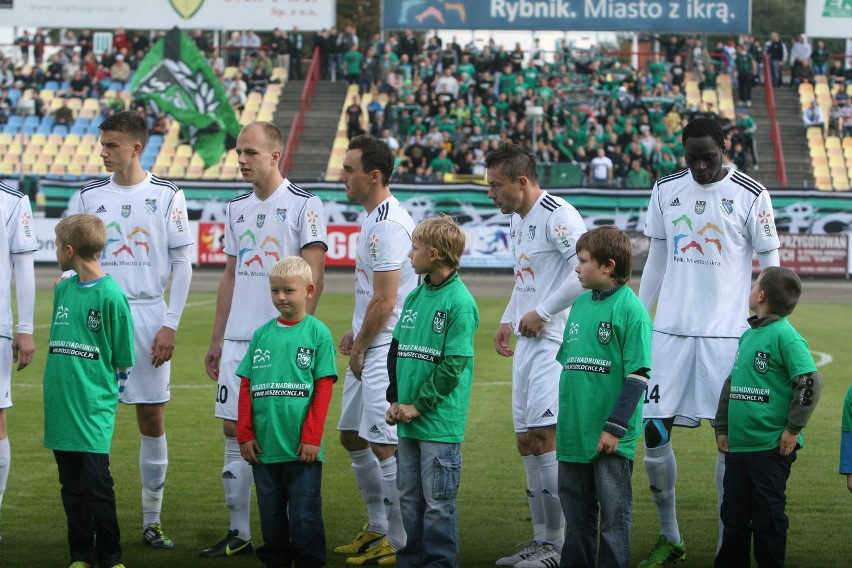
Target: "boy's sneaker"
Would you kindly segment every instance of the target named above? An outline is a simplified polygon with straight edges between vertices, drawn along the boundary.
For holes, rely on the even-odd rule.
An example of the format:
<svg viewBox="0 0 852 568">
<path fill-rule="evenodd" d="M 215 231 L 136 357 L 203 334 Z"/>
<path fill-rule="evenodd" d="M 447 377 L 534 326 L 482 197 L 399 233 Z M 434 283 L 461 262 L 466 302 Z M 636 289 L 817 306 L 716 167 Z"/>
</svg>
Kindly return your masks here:
<svg viewBox="0 0 852 568">
<path fill-rule="evenodd" d="M 160 523 L 152 523 L 145 528 L 143 534 L 143 543 L 155 549 L 174 549 L 174 544 L 173 540 L 166 536 L 162 531 Z"/>
<path fill-rule="evenodd" d="M 515 568 L 559 568 L 561 557 L 560 551 L 556 547 L 549 543 L 544 543 L 534 553 L 515 565 Z"/>
<path fill-rule="evenodd" d="M 519 550 L 520 551 L 513 555 L 501 558 L 495 562 L 497 566 L 514 566 L 520 562 L 537 553 L 541 546 L 537 541 L 533 540 L 518 545 Z"/>
<path fill-rule="evenodd" d="M 227 557 L 240 554 L 253 552 L 252 541 L 239 538 L 239 530 L 229 530 L 226 537 L 212 546 L 204 550 L 200 553 L 200 557 L 206 558 L 221 557 Z"/>
<path fill-rule="evenodd" d="M 666 565 L 686 560 L 686 550 L 684 541 L 682 537 L 680 543 L 673 543 L 664 535 L 660 535 L 651 551 L 646 559 L 638 565 L 638 568 L 661 568 Z"/>
<path fill-rule="evenodd" d="M 374 546 L 367 549 L 362 555 L 350 557 L 346 559 L 346 564 L 363 565 L 382 565 L 391 566 L 396 565 L 396 552 L 385 537 L 382 537 L 380 541 Z"/>
<path fill-rule="evenodd" d="M 93 565 L 87 562 L 83 561 L 75 561 L 68 567 L 71 568 L 93 568 Z"/>
<path fill-rule="evenodd" d="M 351 543 L 339 546 L 334 549 L 334 553 L 353 554 L 357 554 L 365 552 L 369 547 L 384 538 L 385 535 L 368 530 L 369 523 L 367 522 Z"/>
</svg>

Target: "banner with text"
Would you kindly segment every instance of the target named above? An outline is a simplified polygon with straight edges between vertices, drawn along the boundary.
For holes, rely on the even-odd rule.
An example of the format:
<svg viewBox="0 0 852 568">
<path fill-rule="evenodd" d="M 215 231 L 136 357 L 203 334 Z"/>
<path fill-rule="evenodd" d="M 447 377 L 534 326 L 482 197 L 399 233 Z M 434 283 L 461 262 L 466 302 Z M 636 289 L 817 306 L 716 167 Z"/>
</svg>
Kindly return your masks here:
<svg viewBox="0 0 852 568">
<path fill-rule="evenodd" d="M 842 0 L 807 0 L 805 11 L 805 33 L 809 36 L 823 38 L 849 38 L 849 26 L 852 21 L 852 3 Z"/>
<path fill-rule="evenodd" d="M 215 0 L 148 0 L 137 2 L 125 2 L 113 0 L 49 0 L 19 1 L 0 5 L 0 21 L 7 26 L 55 28 L 98 28 L 167 29 L 172 27 L 189 28 L 269 31 L 275 28 L 290 29 L 295 26 L 303 30 L 317 30 L 334 27 L 336 19 L 336 2 L 332 0 Z"/>
<path fill-rule="evenodd" d="M 751 4 L 749 0 L 501 0 L 460 0 L 441 2 L 430 0 L 382 0 L 382 26 L 387 29 L 417 28 L 422 29 L 542 30 L 653 32 L 662 33 L 681 32 L 730 34 L 751 32 Z"/>
</svg>

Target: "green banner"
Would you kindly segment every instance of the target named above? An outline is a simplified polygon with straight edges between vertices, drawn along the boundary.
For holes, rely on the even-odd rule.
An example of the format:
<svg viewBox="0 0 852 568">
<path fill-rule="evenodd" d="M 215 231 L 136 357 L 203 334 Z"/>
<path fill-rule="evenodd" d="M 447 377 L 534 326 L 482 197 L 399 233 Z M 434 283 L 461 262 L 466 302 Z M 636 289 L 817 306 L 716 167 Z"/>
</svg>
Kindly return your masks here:
<svg viewBox="0 0 852 568">
<path fill-rule="evenodd" d="M 190 38 L 176 26 L 153 45 L 135 73 L 132 88 L 134 99 L 140 100 L 156 112 L 163 112 L 181 124 L 182 136 L 203 159 L 206 168 L 218 163 L 225 152 L 234 146 L 241 127 L 218 79 L 207 61 Z"/>
</svg>

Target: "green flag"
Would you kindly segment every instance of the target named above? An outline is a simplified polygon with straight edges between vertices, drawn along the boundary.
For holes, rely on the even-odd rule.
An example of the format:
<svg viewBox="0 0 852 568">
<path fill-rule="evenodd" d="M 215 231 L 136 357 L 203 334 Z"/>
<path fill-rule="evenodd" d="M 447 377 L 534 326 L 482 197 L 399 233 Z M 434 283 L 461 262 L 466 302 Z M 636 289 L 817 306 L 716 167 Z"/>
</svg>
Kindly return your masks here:
<svg viewBox="0 0 852 568">
<path fill-rule="evenodd" d="M 211 67 L 190 38 L 175 26 L 161 39 L 156 42 L 141 62 L 134 76 L 132 90 L 135 99 L 143 102 L 157 112 L 162 112 L 181 123 L 182 135 L 203 159 L 206 168 L 218 163 L 224 153 L 235 145 L 240 128 L 236 115 Z"/>
</svg>

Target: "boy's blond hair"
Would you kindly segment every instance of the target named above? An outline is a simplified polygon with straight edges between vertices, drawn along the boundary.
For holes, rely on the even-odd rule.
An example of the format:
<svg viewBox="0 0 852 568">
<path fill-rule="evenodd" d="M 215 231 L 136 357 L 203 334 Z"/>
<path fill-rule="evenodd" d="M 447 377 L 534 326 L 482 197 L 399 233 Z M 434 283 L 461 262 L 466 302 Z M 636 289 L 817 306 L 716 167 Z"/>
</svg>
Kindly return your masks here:
<svg viewBox="0 0 852 568">
<path fill-rule="evenodd" d="M 292 278 L 290 277 L 300 278 L 306 286 L 313 284 L 311 267 L 304 259 L 298 256 L 288 256 L 278 261 L 269 271 L 268 276 L 270 278 Z"/>
<path fill-rule="evenodd" d="M 81 213 L 67 216 L 58 223 L 55 228 L 56 239 L 61 246 L 71 245 L 77 255 L 84 259 L 97 260 L 106 245 L 106 229 L 104 223 L 95 214 Z"/>
<path fill-rule="evenodd" d="M 437 249 L 440 254 L 440 263 L 454 269 L 458 267 L 465 248 L 466 236 L 462 228 L 455 222 L 453 218 L 445 214 L 438 215 L 421 221 L 415 228 L 411 238 L 426 247 Z"/>
</svg>

